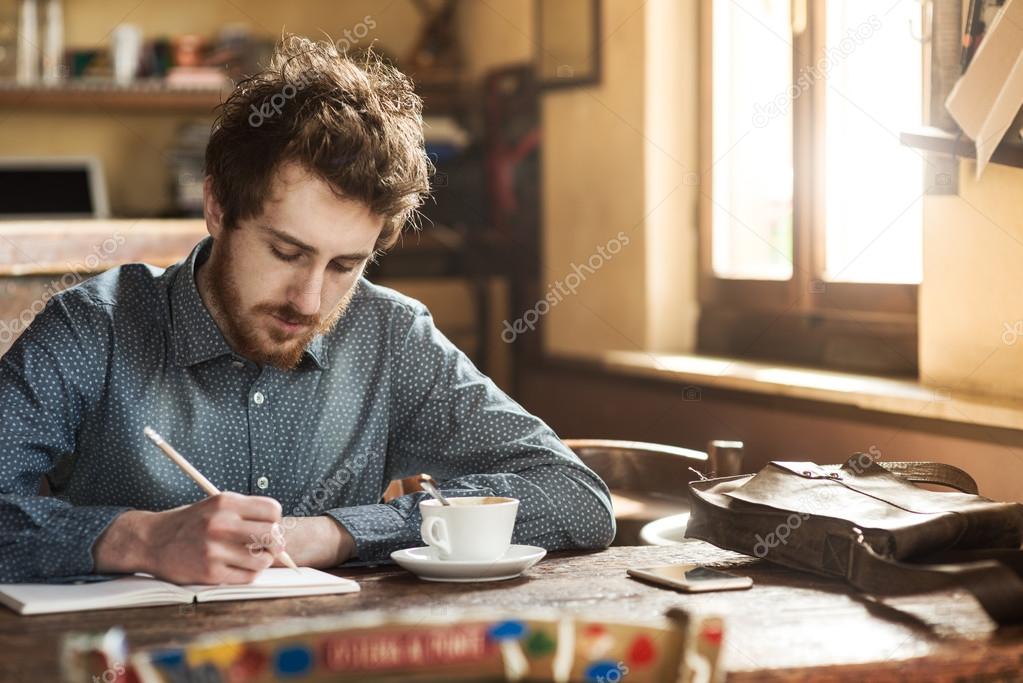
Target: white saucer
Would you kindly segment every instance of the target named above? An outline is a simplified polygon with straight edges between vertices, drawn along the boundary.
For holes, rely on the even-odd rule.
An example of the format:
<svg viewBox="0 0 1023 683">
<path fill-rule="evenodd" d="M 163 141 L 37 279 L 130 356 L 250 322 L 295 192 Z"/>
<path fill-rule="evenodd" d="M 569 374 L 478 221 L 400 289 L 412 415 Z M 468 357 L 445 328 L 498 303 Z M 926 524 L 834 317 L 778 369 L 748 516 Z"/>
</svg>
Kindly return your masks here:
<svg viewBox="0 0 1023 683">
<path fill-rule="evenodd" d="M 491 561 L 462 561 L 438 560 L 434 549 L 427 546 L 400 550 L 391 553 L 391 558 L 398 564 L 424 580 L 444 582 L 472 582 L 499 581 L 515 578 L 535 564 L 546 555 L 546 550 L 539 547 L 513 544 L 502 558 Z"/>
</svg>

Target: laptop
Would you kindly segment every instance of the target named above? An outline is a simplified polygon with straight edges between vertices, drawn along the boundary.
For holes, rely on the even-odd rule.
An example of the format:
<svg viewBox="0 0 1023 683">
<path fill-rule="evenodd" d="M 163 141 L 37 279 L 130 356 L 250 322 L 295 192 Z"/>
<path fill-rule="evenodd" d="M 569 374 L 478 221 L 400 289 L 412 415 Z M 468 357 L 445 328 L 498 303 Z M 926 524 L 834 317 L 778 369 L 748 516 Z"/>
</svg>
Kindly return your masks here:
<svg viewBox="0 0 1023 683">
<path fill-rule="evenodd" d="M 90 218 L 109 218 L 109 210 L 107 190 L 101 163 L 98 158 L 90 156 L 18 157 L 0 157 L 0 220 L 27 219 Z"/>
</svg>

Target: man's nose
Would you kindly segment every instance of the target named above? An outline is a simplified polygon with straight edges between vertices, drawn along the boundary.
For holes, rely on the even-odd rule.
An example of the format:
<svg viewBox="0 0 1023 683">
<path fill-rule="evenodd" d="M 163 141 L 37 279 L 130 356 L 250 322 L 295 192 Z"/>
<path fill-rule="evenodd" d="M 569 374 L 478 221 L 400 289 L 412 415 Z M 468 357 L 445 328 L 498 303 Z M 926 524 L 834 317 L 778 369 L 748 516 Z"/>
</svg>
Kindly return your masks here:
<svg viewBox="0 0 1023 683">
<path fill-rule="evenodd" d="M 290 297 L 290 303 L 299 313 L 305 316 L 315 316 L 319 314 L 323 282 L 322 273 L 317 271 L 306 275 L 294 284 Z"/>
</svg>

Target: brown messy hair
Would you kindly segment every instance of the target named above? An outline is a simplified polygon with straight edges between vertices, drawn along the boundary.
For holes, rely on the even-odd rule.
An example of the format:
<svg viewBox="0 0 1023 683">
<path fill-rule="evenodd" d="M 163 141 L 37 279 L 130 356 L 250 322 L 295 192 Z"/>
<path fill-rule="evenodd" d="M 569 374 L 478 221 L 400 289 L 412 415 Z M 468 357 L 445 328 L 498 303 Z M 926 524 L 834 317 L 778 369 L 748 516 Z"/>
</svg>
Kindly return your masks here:
<svg viewBox="0 0 1023 683">
<path fill-rule="evenodd" d="M 260 215 L 277 171 L 285 162 L 295 162 L 328 183 L 339 196 L 365 204 L 374 213 L 386 218 L 375 248 L 384 251 L 395 244 L 406 221 L 416 223 L 417 210 L 429 194 L 429 177 L 433 169 L 424 149 L 422 101 L 406 76 L 368 49 L 355 58 L 339 52 L 335 45 L 286 34 L 277 44 L 267 70 L 241 80 L 221 107 L 205 152 L 205 174 L 211 178 L 214 196 L 222 209 L 225 228 L 234 229 L 240 220 Z"/>
</svg>

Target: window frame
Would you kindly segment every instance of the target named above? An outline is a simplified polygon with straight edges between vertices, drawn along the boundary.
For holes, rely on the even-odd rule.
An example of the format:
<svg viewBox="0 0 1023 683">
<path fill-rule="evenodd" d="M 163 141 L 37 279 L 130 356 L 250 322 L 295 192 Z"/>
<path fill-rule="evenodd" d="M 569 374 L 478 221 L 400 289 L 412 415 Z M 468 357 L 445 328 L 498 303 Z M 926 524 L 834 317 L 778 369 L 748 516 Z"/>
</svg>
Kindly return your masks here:
<svg viewBox="0 0 1023 683">
<path fill-rule="evenodd" d="M 698 294 L 700 309 L 696 348 L 702 353 L 779 361 L 846 371 L 899 376 L 918 374 L 917 321 L 918 284 L 825 282 L 823 175 L 824 163 L 823 126 L 825 87 L 816 87 L 792 102 L 793 140 L 793 274 L 789 280 L 726 279 L 715 274 L 712 261 L 713 153 L 712 50 L 713 4 L 700 3 L 700 136 L 699 265 Z M 793 82 L 823 48 L 825 23 L 823 0 L 806 0 L 806 30 L 793 37 Z M 923 79 L 929 68 L 925 60 Z"/>
</svg>

